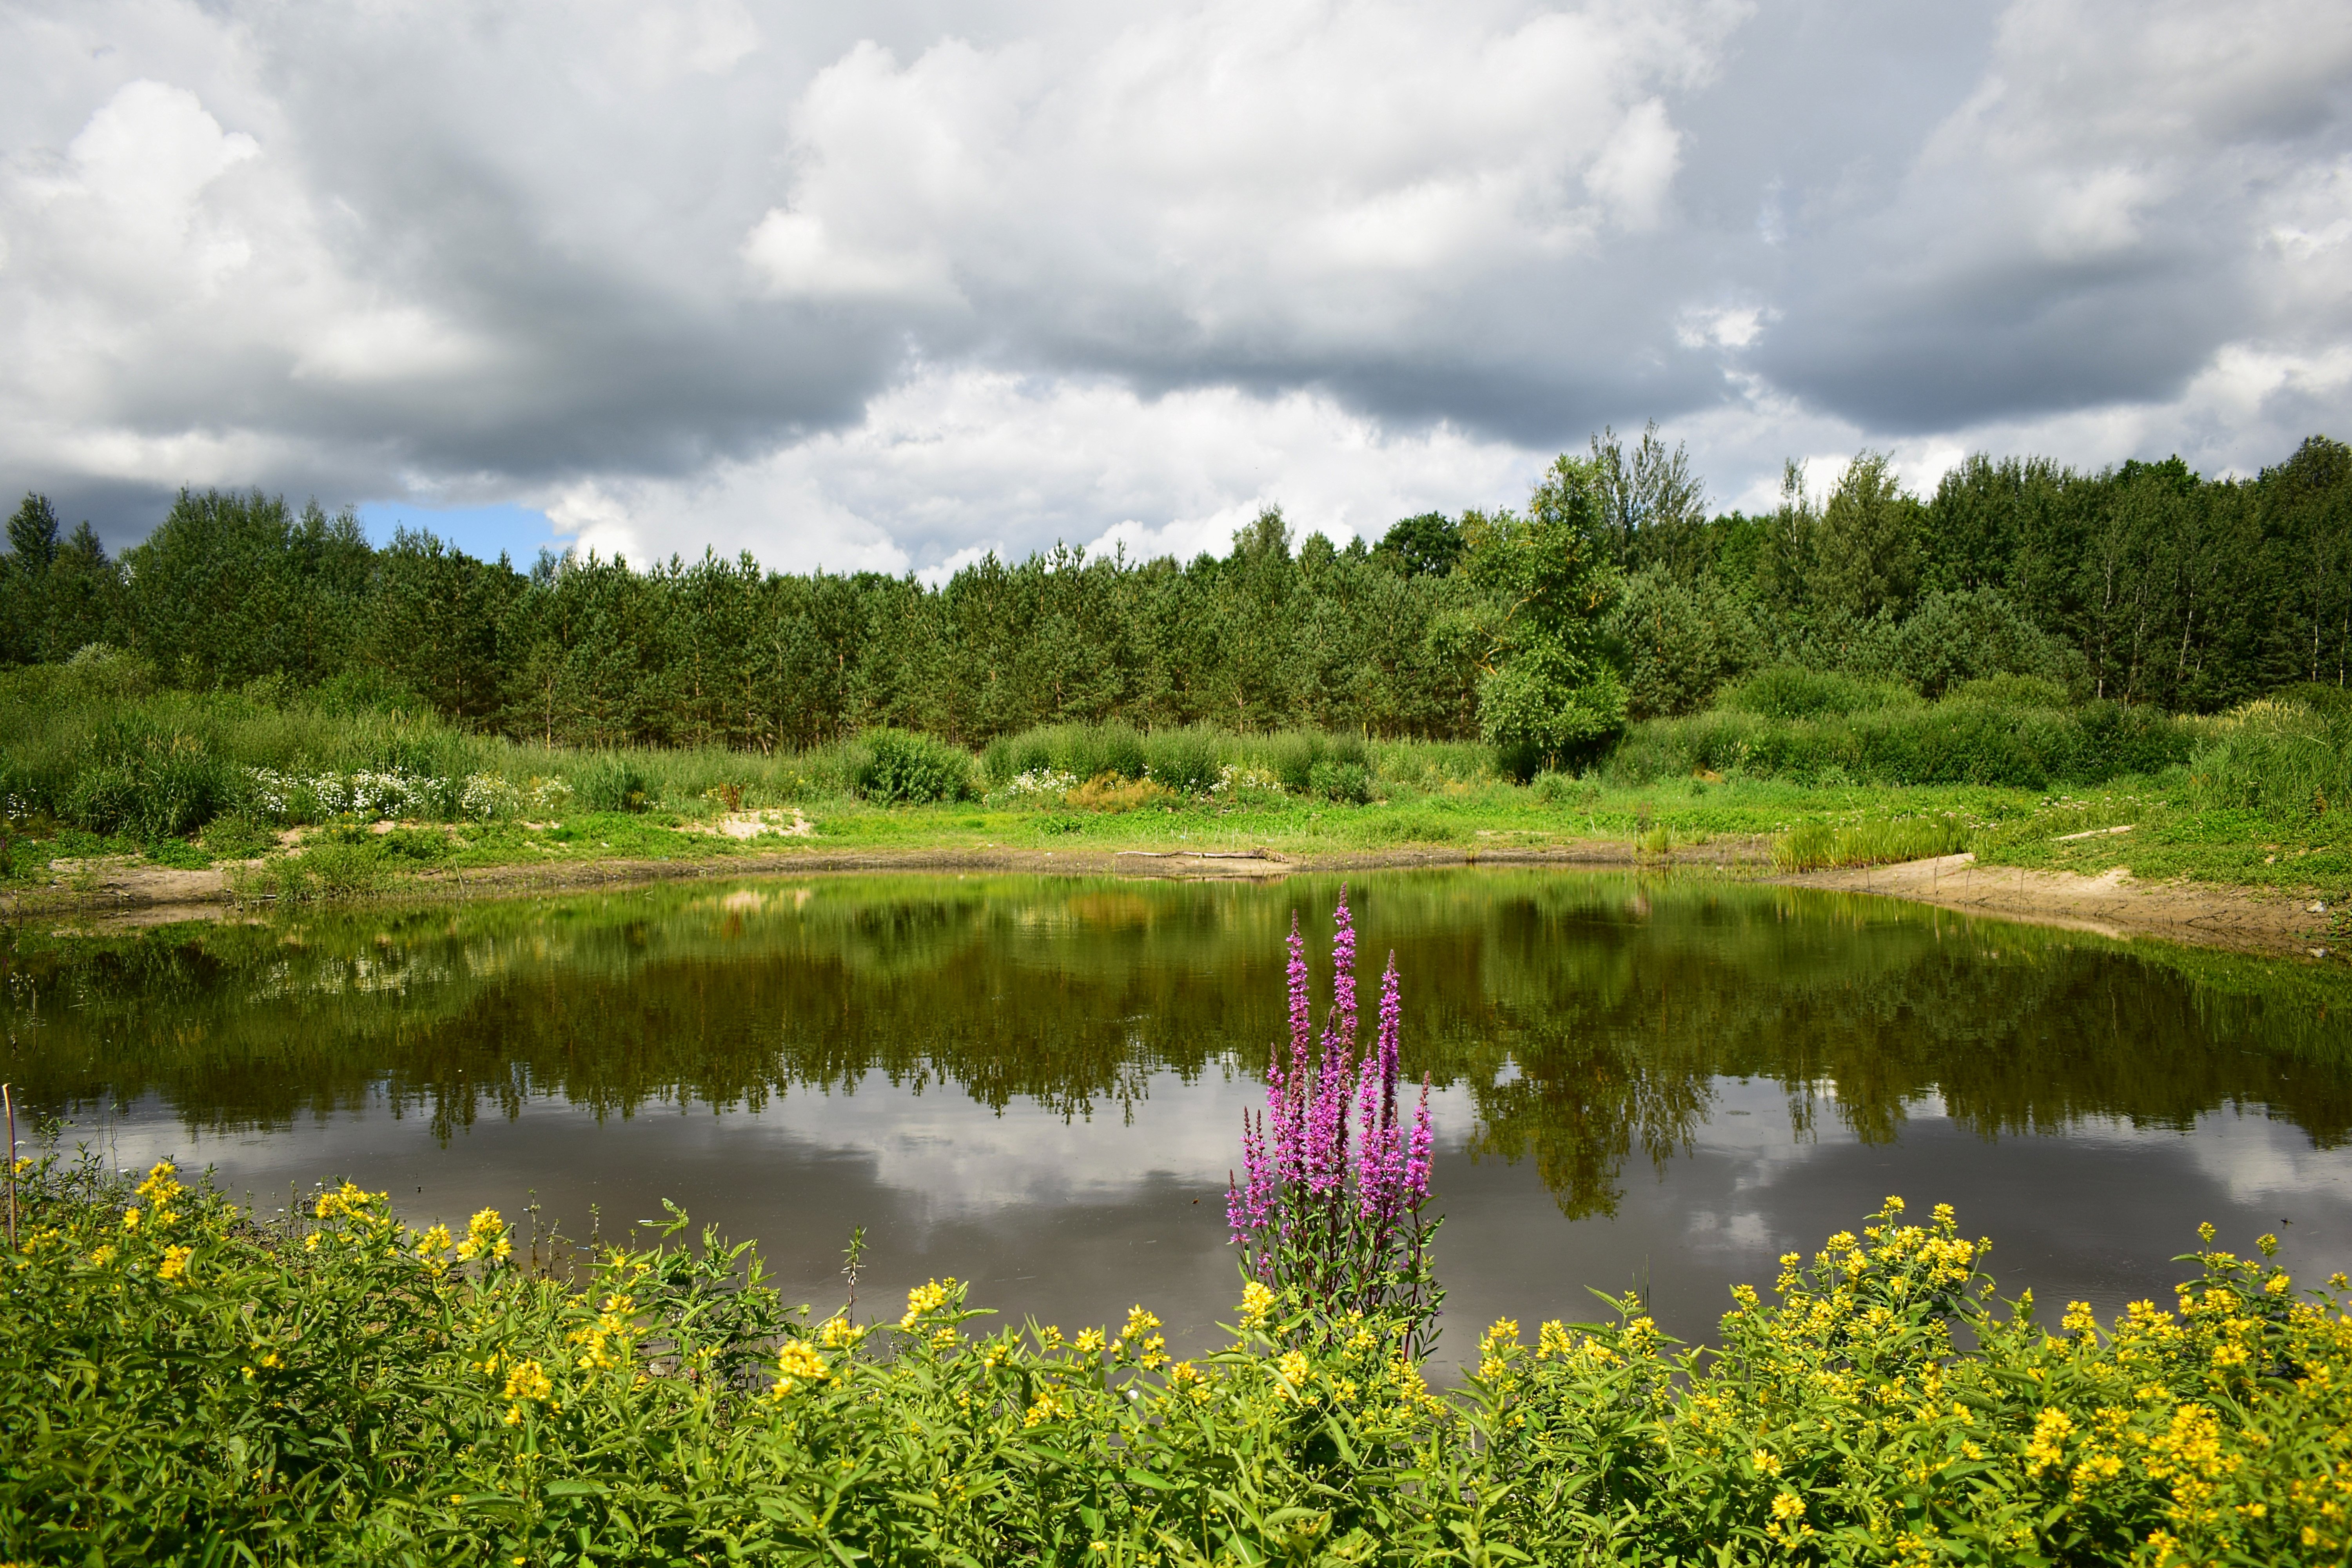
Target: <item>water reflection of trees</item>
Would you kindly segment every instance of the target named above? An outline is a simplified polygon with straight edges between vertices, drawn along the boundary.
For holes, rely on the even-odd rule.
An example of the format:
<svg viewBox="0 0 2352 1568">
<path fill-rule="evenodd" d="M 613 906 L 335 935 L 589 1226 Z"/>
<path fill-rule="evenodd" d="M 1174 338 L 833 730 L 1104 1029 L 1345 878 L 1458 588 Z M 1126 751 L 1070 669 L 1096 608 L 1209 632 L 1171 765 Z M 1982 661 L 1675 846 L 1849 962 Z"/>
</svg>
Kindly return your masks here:
<svg viewBox="0 0 2352 1568">
<path fill-rule="evenodd" d="M 870 879 L 788 889 L 685 889 L 75 940 L 16 931 L 3 955 L 16 1005 L 6 1073 L 47 1105 L 159 1094 L 194 1126 L 265 1126 L 383 1097 L 446 1137 L 485 1114 L 512 1116 L 542 1093 L 622 1117 L 658 1105 L 756 1106 L 799 1087 L 850 1093 L 868 1075 L 1001 1108 L 1022 1100 L 1079 1114 L 1135 1100 L 1156 1072 L 1255 1070 L 1280 1026 L 1280 938 L 1295 908 L 1320 930 L 1335 889 L 1318 879 L 1268 888 L 1096 881 Z M 1865 1141 L 1889 1141 L 1927 1097 L 1986 1138 L 2064 1128 L 2090 1116 L 2177 1127 L 2223 1105 L 2263 1109 L 2333 1145 L 2352 1127 L 2352 1077 L 2332 982 L 2309 971 L 2182 953 L 2130 952 L 2095 939 L 1969 921 L 1885 902 L 1743 887 L 1537 874 L 1453 872 L 1359 879 L 1368 970 L 1391 946 L 1408 979 L 1408 1068 L 1468 1086 L 1481 1116 L 1477 1154 L 1532 1161 L 1570 1214 L 1608 1212 L 1635 1152 L 1654 1163 L 1687 1148 L 1727 1075 L 1782 1082 L 1801 1131 L 1826 1113 Z"/>
</svg>

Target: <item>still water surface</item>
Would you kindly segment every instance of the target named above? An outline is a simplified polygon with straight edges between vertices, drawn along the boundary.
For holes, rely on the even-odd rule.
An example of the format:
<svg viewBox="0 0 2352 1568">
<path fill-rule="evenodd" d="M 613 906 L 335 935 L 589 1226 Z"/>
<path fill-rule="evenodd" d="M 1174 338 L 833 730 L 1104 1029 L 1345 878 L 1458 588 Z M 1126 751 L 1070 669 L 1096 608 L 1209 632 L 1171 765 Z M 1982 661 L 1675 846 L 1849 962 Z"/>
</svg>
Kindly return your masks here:
<svg viewBox="0 0 2352 1568">
<path fill-rule="evenodd" d="M 422 1224 L 491 1205 L 611 1238 L 670 1199 L 733 1237 L 756 1237 L 793 1297 L 837 1303 L 839 1253 L 853 1226 L 867 1229 L 866 1300 L 879 1309 L 934 1274 L 972 1279 L 974 1301 L 1073 1327 L 1150 1304 L 1188 1346 L 1205 1344 L 1238 1294 L 1222 1196 L 1268 1046 L 1282 1029 L 1282 938 L 1295 912 L 1326 955 L 1336 879 L 1256 885 L 902 876 L 688 887 L 91 937 L 20 928 L 2 952 L 13 1014 L 4 1074 L 121 1167 L 173 1153 L 269 1210 L 321 1177 L 350 1175 Z M 1433 1082 L 1450 1355 L 1492 1318 L 1591 1315 L 1590 1289 L 1642 1289 L 1669 1332 L 1706 1338 L 1736 1281 L 1769 1282 L 1777 1256 L 1854 1224 L 1887 1194 L 1958 1205 L 1964 1229 L 1994 1238 L 1993 1272 L 2046 1303 L 2166 1298 L 2200 1219 L 2240 1249 L 2275 1230 L 2298 1274 L 2352 1268 L 2352 994 L 2326 970 L 2119 944 L 1852 896 L 1619 876 L 1458 870 L 1363 875 L 1353 879 L 1368 992 L 1391 949 L 1405 978 L 1404 1067 Z"/>
</svg>

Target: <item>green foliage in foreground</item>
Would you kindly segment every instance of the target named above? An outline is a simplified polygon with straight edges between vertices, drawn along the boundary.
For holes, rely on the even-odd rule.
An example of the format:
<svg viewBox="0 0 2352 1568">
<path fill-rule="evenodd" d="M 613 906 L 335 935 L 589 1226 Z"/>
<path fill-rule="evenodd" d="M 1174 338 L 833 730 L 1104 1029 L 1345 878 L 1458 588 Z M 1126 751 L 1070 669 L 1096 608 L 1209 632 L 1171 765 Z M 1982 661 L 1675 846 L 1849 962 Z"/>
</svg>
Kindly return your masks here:
<svg viewBox="0 0 2352 1568">
<path fill-rule="evenodd" d="M 485 1210 L 463 1237 L 402 1227 L 376 1197 L 345 1184 L 294 1229 L 255 1229 L 236 1208 L 160 1164 L 132 1194 L 57 1161 L 25 1163 L 19 1241 L 7 1257 L 0 1354 L 0 1548 L 16 1561 L 115 1563 L 1242 1563 L 1374 1562 L 2273 1563 L 2340 1557 L 2352 1485 L 2352 1335 L 2343 1277 L 2305 1293 L 2263 1261 L 2202 1250 L 2172 1312 L 2142 1303 L 2105 1333 L 2077 1307 L 2048 1335 L 2023 1298 L 2003 1313 L 1948 1210 L 1911 1226 L 1897 1200 L 1805 1263 L 1790 1254 L 1770 1304 L 1740 1289 L 1714 1352 L 1672 1345 L 1629 1299 L 1601 1324 L 1494 1325 L 1462 1390 L 1431 1393 L 1382 1322 L 1328 1319 L 1254 1288 L 1229 1348 L 1177 1362 L 1142 1306 L 1117 1331 L 987 1329 L 952 1280 L 917 1288 L 895 1323 L 786 1309 L 748 1247 L 681 1245 L 682 1215 L 651 1249 L 604 1251 L 580 1286 L 518 1267 L 499 1216 Z"/>
</svg>

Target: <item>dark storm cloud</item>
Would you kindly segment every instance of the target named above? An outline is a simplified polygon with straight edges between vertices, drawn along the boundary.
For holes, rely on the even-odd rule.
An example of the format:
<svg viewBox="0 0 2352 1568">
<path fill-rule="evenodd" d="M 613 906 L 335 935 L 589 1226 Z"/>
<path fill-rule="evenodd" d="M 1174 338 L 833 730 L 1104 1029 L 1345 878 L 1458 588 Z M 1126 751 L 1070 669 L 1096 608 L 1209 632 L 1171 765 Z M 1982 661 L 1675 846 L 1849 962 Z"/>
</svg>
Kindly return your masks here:
<svg viewBox="0 0 2352 1568">
<path fill-rule="evenodd" d="M 44 487 L 120 540 L 141 532 L 179 484 L 257 484 L 323 499 L 527 500 L 608 548 L 752 547 L 773 558 L 923 563 L 1132 525 L 1169 547 L 1212 540 L 1261 499 L 1304 495 L 1340 531 L 1378 525 L 1384 510 L 1508 500 L 1544 458 L 1602 423 L 1685 430 L 1725 492 L 1798 455 L 1891 440 L 1929 454 L 1997 437 L 2099 460 L 2185 444 L 2200 462 L 2242 464 L 2352 407 L 2352 12 L 2300 0 L 2234 8 L 2060 0 L 1998 5 L 1394 4 L 809 7 L 740 0 L 284 6 L 128 1 L 12 7 L 0 36 L 0 484 Z"/>
</svg>

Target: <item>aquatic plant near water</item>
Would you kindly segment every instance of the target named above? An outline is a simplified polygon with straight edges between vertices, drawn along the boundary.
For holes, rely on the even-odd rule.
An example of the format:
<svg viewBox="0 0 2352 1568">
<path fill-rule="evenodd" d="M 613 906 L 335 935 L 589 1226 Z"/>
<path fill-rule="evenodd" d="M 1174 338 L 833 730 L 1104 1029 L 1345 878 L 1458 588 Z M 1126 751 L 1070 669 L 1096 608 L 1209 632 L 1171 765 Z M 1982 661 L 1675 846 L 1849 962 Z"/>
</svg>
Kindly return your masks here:
<svg viewBox="0 0 2352 1568">
<path fill-rule="evenodd" d="M 1245 1279 L 1333 1321 L 1351 1313 L 1400 1323 L 1416 1354 L 1432 1334 L 1442 1292 L 1435 1281 L 1430 1246 L 1439 1221 L 1425 1212 L 1430 1192 L 1432 1131 L 1426 1078 L 1410 1125 L 1400 1116 L 1397 1091 L 1402 994 L 1393 952 L 1384 973 L 1373 1042 L 1359 1057 L 1360 1018 L 1355 988 L 1356 934 L 1343 889 L 1335 914 L 1332 1001 L 1318 1041 L 1315 1033 L 1304 944 L 1294 918 L 1287 973 L 1289 1026 L 1287 1050 L 1276 1044 L 1268 1065 L 1266 1109 L 1244 1120 L 1244 1171 L 1229 1186 L 1228 1220 Z"/>
</svg>

